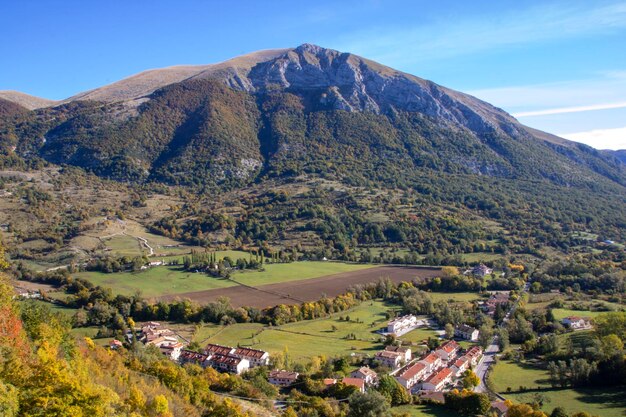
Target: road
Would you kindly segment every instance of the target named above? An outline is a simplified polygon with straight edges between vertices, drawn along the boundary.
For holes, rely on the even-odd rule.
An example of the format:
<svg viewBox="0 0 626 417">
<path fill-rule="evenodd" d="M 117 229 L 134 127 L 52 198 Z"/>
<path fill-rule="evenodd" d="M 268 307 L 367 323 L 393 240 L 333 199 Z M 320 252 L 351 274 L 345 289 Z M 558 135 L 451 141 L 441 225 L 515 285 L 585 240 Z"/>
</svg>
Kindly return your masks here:
<svg viewBox="0 0 626 417">
<path fill-rule="evenodd" d="M 495 360 L 496 355 L 499 350 L 497 336 L 494 336 L 489 345 L 485 350 L 480 362 L 477 365 L 474 371 L 480 379 L 480 384 L 473 389 L 477 392 L 488 392 L 488 389 L 486 385 L 486 381 L 488 370 Z M 531 282 L 527 281 L 524 286 L 521 292 L 517 302 L 513 304 L 513 305 L 499 324 L 498 327 L 504 327 L 504 326 L 512 316 L 518 306 L 523 294 L 529 291 Z"/>
</svg>

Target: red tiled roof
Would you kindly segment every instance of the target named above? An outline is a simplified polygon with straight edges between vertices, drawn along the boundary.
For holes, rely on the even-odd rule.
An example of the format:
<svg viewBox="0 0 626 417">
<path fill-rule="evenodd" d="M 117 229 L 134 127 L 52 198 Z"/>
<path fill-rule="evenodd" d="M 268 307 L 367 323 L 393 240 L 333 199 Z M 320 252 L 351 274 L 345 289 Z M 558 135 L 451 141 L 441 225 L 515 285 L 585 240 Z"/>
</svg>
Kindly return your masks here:
<svg viewBox="0 0 626 417">
<path fill-rule="evenodd" d="M 270 371 L 269 376 L 270 378 L 281 379 L 293 379 L 293 380 L 297 379 L 298 375 L 300 375 L 296 372 L 294 372 L 283 370 L 273 370 L 275 371 Z"/>
<path fill-rule="evenodd" d="M 324 379 L 323 380 L 323 384 L 327 386 L 336 384 L 337 380 L 332 378 L 326 378 Z"/>
<path fill-rule="evenodd" d="M 225 346 L 213 344 L 207 344 L 205 348 L 205 353 L 209 354 L 228 355 L 230 354 L 233 349 L 233 348 Z"/>
<path fill-rule="evenodd" d="M 419 362 L 404 368 L 398 373 L 398 376 L 406 380 L 408 380 L 412 378 L 416 375 L 423 371 L 426 367 L 427 366 Z"/>
<path fill-rule="evenodd" d="M 343 384 L 357 387 L 361 389 L 363 389 L 365 385 L 365 381 L 364 380 L 359 378 L 354 378 L 346 377 L 341 380 Z"/>
<path fill-rule="evenodd" d="M 432 352 L 425 357 L 421 359 L 421 360 L 431 364 L 435 362 L 440 358 Z"/>
<path fill-rule="evenodd" d="M 267 352 L 255 349 L 247 348 L 241 348 L 241 347 L 235 349 L 234 354 L 237 355 L 253 358 L 261 359 Z"/>
<path fill-rule="evenodd" d="M 450 353 L 459 348 L 460 348 L 460 345 L 456 342 L 452 340 L 445 343 L 445 344 L 439 347 L 439 349 L 443 350 L 447 353 Z"/>
<path fill-rule="evenodd" d="M 432 385 L 437 385 L 442 381 L 444 380 L 452 374 L 452 371 L 448 368 L 443 368 L 438 372 L 430 376 L 426 381 L 427 382 L 434 384 Z"/>
</svg>

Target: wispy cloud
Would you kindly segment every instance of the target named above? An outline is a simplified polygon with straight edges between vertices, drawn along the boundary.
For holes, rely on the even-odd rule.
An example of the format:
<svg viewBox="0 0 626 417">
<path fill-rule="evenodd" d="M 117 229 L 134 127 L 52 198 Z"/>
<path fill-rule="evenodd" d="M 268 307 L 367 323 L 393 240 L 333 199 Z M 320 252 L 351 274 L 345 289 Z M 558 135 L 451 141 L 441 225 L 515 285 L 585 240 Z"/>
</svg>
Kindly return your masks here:
<svg viewBox="0 0 626 417">
<path fill-rule="evenodd" d="M 578 142 L 584 143 L 598 149 L 611 149 L 615 150 L 622 149 L 626 149 L 626 127 L 610 129 L 600 129 L 583 132 L 564 134 L 559 134 L 558 136 Z"/>
<path fill-rule="evenodd" d="M 609 33 L 626 28 L 626 2 L 619 1 L 597 7 L 597 2 L 583 3 L 571 6 L 567 3 L 542 5 L 495 15 L 471 16 L 467 19 L 462 16 L 446 16 L 446 20 L 434 21 L 419 27 L 375 27 L 370 30 L 352 34 L 338 41 L 343 50 L 353 51 L 393 66 L 476 53 L 482 51 L 511 46 L 554 40 L 568 39 L 595 34 Z"/>
<path fill-rule="evenodd" d="M 541 116 L 558 114 L 573 113 L 591 111 L 604 110 L 622 108 L 626 108 L 626 102 L 620 102 L 616 103 L 610 103 L 591 105 L 586 106 L 566 107 L 524 112 L 514 113 L 513 114 L 514 117 L 524 117 Z"/>
<path fill-rule="evenodd" d="M 533 113 L 537 114 L 541 111 L 553 109 L 580 108 L 603 106 L 607 103 L 611 105 L 617 103 L 623 103 L 626 96 L 626 72 L 616 71 L 606 71 L 598 74 L 593 78 L 550 83 L 502 87 L 469 91 L 468 93 L 503 108 L 520 116 L 525 113 Z"/>
</svg>

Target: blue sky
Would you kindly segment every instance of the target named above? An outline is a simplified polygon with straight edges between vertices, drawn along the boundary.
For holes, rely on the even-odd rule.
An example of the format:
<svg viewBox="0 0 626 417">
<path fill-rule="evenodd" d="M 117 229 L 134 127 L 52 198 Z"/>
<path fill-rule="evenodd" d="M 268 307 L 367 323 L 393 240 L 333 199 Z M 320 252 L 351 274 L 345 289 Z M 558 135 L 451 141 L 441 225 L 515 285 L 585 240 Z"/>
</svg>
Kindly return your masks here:
<svg viewBox="0 0 626 417">
<path fill-rule="evenodd" d="M 626 148 L 626 1 L 429 1 L 416 0 L 304 1 L 170 1 L 148 0 L 87 2 L 83 1 L 7 1 L 0 1 L 0 57 L 0 90 L 16 90 L 48 98 L 59 99 L 112 82 L 146 69 L 182 64 L 203 64 L 217 62 L 254 50 L 296 46 L 306 42 L 354 53 L 484 99 L 514 114 L 525 124 L 602 148 Z"/>
</svg>

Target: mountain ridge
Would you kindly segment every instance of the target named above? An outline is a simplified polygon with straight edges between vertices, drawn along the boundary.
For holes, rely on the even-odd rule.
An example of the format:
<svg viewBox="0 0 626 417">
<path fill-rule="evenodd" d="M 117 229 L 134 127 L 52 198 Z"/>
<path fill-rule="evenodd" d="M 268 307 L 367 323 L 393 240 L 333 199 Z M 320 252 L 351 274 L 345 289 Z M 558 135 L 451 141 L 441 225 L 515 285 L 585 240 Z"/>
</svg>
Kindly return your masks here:
<svg viewBox="0 0 626 417">
<path fill-rule="evenodd" d="M 338 177 L 360 182 L 383 177 L 376 170 L 381 168 L 413 177 L 422 169 L 508 178 L 528 178 L 544 179 L 565 185 L 588 184 L 607 181 L 625 186 L 626 178 L 623 167 L 614 159 L 592 149 L 522 125 L 505 111 L 476 98 L 358 56 L 309 44 L 294 48 L 259 51 L 208 66 L 181 66 L 143 72 L 106 86 L 76 95 L 52 107 L 36 109 L 27 115 L 19 114 L 5 122 L 4 132 L 0 132 L 0 146 L 14 150 L 21 158 L 36 155 L 55 163 L 78 165 L 110 178 L 134 181 L 163 181 L 176 183 L 243 184 L 261 176 L 320 172 L 324 163 Z M 351 161 L 355 152 L 363 158 Z"/>
</svg>

